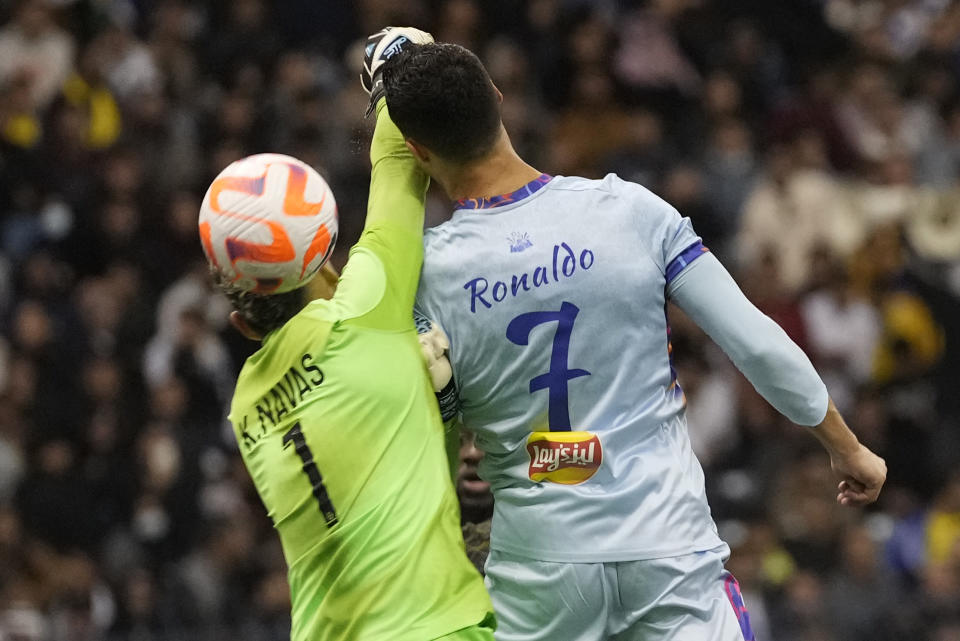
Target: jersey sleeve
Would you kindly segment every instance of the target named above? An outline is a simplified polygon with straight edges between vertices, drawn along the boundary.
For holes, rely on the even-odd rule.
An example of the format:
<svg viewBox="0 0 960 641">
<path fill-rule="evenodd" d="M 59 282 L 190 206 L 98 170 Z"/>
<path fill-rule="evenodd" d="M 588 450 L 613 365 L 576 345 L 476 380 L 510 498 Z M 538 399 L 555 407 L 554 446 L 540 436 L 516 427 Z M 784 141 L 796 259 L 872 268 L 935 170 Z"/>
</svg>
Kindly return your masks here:
<svg viewBox="0 0 960 641">
<path fill-rule="evenodd" d="M 377 110 L 377 120 L 370 151 L 372 169 L 366 221 L 360 240 L 351 250 L 334 298 L 339 319 L 378 329 L 394 330 L 413 327 L 412 311 L 423 255 L 422 243 L 425 197 L 429 180 L 405 145 L 403 135 L 389 117 L 386 101 L 381 100 Z"/>
<path fill-rule="evenodd" d="M 645 188 L 629 182 L 621 181 L 622 188 L 626 190 L 638 225 L 641 241 L 645 246 L 650 257 L 664 275 L 668 284 L 673 280 L 688 266 L 708 250 L 694 230 L 690 218 L 682 216 L 675 208 Z"/>
<path fill-rule="evenodd" d="M 668 297 L 717 343 L 762 396 L 781 413 L 798 425 L 813 426 L 822 422 L 826 414 L 829 400 L 825 385 L 804 353 L 786 334 L 779 325 L 755 307 L 744 295 L 728 272 L 714 256 L 708 254 L 690 267 L 680 271 L 667 288 Z"/>
</svg>

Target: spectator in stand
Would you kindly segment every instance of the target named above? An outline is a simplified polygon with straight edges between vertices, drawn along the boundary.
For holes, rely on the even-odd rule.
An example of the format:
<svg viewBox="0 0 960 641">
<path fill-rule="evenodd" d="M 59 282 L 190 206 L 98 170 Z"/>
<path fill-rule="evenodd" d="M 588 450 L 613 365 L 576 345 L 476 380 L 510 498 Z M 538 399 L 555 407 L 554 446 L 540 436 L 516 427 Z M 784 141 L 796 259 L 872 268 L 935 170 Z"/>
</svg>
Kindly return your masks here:
<svg viewBox="0 0 960 641">
<path fill-rule="evenodd" d="M 42 0 L 19 0 L 16 4 L 13 20 L 0 30 L 0 87 L 17 78 L 22 78 L 28 87 L 32 107 L 40 112 L 48 106 L 62 87 L 73 67 L 74 47 L 74 37 L 57 26 L 52 5 Z"/>
</svg>

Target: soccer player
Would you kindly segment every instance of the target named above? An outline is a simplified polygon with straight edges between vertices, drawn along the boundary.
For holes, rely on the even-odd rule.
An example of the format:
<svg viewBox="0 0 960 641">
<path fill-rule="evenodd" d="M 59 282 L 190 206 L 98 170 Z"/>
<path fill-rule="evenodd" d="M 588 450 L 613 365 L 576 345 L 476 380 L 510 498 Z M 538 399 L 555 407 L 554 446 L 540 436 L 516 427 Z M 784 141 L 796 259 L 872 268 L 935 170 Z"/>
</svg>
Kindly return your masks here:
<svg viewBox="0 0 960 641">
<path fill-rule="evenodd" d="M 230 321 L 242 334 L 263 344 L 246 362 L 239 376 L 230 415 L 245 464 L 279 534 L 288 565 L 292 604 L 293 641 L 423 641 L 427 640 L 486 641 L 492 639 L 492 608 L 480 577 L 465 556 L 454 489 L 451 483 L 436 402 L 423 362 L 411 311 L 422 258 L 422 231 L 427 177 L 418 167 L 380 99 L 371 151 L 372 172 L 367 218 L 360 241 L 353 247 L 332 299 L 308 302 L 303 288 L 277 295 L 256 295 L 221 284 L 234 306 Z M 411 41 L 426 35 L 412 29 L 382 36 Z"/>
<path fill-rule="evenodd" d="M 687 641 L 753 639 L 748 617 L 736 580 L 723 569 L 730 549 L 719 537 L 705 497 L 703 472 L 690 447 L 684 415 L 684 398 L 671 368 L 666 303 L 672 300 L 714 339 L 769 403 L 823 442 L 839 481 L 838 501 L 845 506 L 875 501 L 886 475 L 885 462 L 860 444 L 839 415 L 811 363 L 778 326 L 754 307 L 692 229 L 690 221 L 645 188 L 610 175 L 601 180 L 545 175 L 524 162 L 514 151 L 500 120 L 501 96 L 476 56 L 458 45 L 432 44 L 406 51 L 386 64 L 383 77 L 389 110 L 418 161 L 456 203 L 451 220 L 427 232 L 417 307 L 447 330 L 464 426 L 475 433 L 484 455 L 479 474 L 491 484 L 495 499 L 491 546 L 486 572 L 502 641 L 682 640 Z"/>
</svg>

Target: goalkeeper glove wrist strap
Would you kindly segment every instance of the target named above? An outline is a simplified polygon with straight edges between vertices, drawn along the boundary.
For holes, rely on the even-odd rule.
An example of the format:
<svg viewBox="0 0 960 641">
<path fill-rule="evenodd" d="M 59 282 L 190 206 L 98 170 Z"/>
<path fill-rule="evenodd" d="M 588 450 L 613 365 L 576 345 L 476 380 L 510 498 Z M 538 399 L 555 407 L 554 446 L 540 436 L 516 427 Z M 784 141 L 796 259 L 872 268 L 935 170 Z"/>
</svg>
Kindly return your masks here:
<svg viewBox="0 0 960 641">
<path fill-rule="evenodd" d="M 449 383 L 440 391 L 436 393 L 442 419 L 444 423 L 456 417 L 458 413 L 459 395 L 454 379 L 451 377 Z"/>
</svg>

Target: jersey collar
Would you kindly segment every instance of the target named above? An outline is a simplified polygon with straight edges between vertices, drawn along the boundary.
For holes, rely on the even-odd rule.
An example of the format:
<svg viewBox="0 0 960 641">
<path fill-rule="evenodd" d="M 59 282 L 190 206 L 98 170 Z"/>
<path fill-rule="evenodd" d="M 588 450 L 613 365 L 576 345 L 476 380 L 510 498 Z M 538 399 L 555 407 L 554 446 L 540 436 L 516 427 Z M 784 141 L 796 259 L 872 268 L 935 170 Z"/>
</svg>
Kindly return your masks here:
<svg viewBox="0 0 960 641">
<path fill-rule="evenodd" d="M 510 193 L 487 197 L 462 199 L 455 202 L 454 211 L 463 210 L 490 209 L 518 202 L 534 194 L 552 180 L 553 176 L 543 173 L 537 178 L 516 190 Z"/>
</svg>

